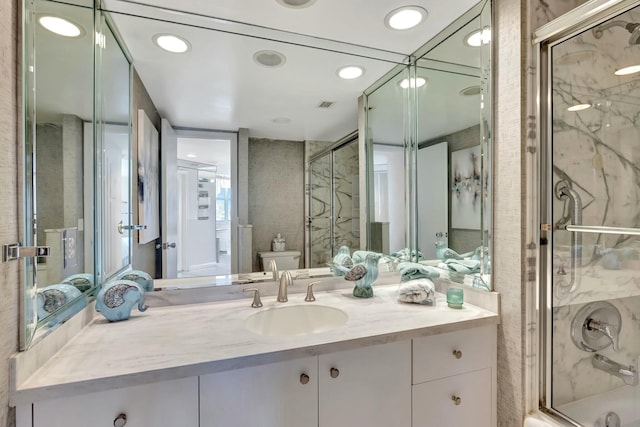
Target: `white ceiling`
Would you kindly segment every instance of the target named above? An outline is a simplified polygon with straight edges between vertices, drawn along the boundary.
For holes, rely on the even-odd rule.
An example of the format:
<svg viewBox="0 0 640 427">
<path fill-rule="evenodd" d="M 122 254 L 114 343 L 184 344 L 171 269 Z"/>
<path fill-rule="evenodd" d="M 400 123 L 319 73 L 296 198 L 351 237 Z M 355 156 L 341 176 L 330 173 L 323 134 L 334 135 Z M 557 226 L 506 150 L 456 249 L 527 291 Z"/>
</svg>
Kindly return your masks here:
<svg viewBox="0 0 640 427">
<path fill-rule="evenodd" d="M 233 131 L 243 127 L 249 129 L 250 136 L 296 140 L 310 139 L 334 141 L 357 128 L 357 98 L 379 78 L 475 4 L 476 0 L 460 0 L 445 2 L 437 0 L 414 0 L 409 4 L 425 7 L 429 12 L 429 18 L 416 28 L 403 32 L 389 30 L 382 21 L 389 11 L 406 3 L 400 0 L 318 0 L 307 9 L 285 8 L 274 0 L 186 0 L 179 3 L 174 0 L 145 0 L 141 2 L 220 18 L 216 20 L 114 0 L 110 0 L 105 8 L 127 13 L 111 13 L 114 23 L 133 59 L 134 66 L 161 115 L 169 119 L 174 126 Z M 49 90 L 43 81 L 39 89 L 51 92 L 49 96 L 42 95 L 38 100 L 47 101 L 52 111 L 64 110 L 82 116 L 91 111 L 91 76 L 88 66 L 91 48 L 90 36 L 75 40 L 45 34 L 41 51 L 58 71 Z M 434 91 L 428 107 L 445 118 L 436 122 L 444 127 L 462 129 L 453 117 L 462 116 L 468 99 L 457 106 L 449 93 L 447 102 L 438 102 Z M 152 37 L 159 33 L 173 33 L 188 39 L 193 49 L 183 55 L 164 52 L 152 43 Z M 286 64 L 277 68 L 267 68 L 252 61 L 253 52 L 264 49 L 281 51 L 287 58 Z M 70 16 L 90 29 L 90 10 L 42 1 L 62 16 Z M 447 47 L 440 48 L 449 61 L 466 61 L 473 56 L 463 44 L 447 40 Z M 354 80 L 342 80 L 336 76 L 337 67 L 355 63 L 366 68 L 365 76 Z M 392 103 L 381 102 L 377 113 L 383 117 L 398 114 Z M 451 83 L 434 76 L 426 91 Z M 331 101 L 335 104 L 328 109 L 316 108 L 321 101 Z M 290 118 L 290 124 L 274 123 L 273 118 Z M 88 19 L 76 17 L 79 8 Z M 73 83 L 67 87 L 61 85 L 64 81 Z"/>
</svg>

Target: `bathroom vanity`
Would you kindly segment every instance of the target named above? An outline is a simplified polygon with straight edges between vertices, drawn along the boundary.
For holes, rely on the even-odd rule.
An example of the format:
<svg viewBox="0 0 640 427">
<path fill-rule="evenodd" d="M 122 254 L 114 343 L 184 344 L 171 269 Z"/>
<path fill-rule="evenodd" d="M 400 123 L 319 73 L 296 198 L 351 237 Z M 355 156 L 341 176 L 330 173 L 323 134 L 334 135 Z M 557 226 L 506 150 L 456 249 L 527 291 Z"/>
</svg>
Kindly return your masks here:
<svg viewBox="0 0 640 427">
<path fill-rule="evenodd" d="M 157 308 L 135 314 L 127 322 L 109 323 L 97 317 L 28 378 L 12 386 L 11 401 L 18 409 L 18 427 L 112 425 L 142 426 L 160 425 L 199 426 L 434 426 L 451 425 L 496 426 L 496 313 L 466 303 L 462 310 L 449 309 L 441 293 L 434 307 L 396 303 L 396 285 L 376 286 L 376 298 L 353 299 L 350 288 L 318 293 L 316 302 L 306 303 L 302 294 L 290 295 L 288 303 L 276 303 L 272 297 L 264 298 L 265 306 L 259 310 L 249 307 L 250 299 Z M 290 306 L 303 313 L 313 306 L 329 307 L 347 314 L 345 323 L 332 329 L 297 335 L 267 327 L 259 334 L 248 329 L 248 318 L 262 311 L 278 312 Z M 26 359 L 23 352 L 14 359 L 14 376 Z"/>
</svg>

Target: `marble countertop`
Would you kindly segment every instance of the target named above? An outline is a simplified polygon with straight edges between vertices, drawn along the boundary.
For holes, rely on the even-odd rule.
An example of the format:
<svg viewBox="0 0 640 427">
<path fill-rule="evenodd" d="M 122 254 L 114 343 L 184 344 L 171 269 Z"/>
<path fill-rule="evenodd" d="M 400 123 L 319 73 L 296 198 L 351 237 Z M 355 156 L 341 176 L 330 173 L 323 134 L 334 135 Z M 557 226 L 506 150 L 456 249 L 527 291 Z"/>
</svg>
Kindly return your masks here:
<svg viewBox="0 0 640 427">
<path fill-rule="evenodd" d="M 186 377 L 321 354 L 499 323 L 498 314 L 466 303 L 458 310 L 447 307 L 444 295 L 438 293 L 436 304 L 432 306 L 397 303 L 396 298 L 397 285 L 375 287 L 375 297 L 368 299 L 353 298 L 350 288 L 316 293 L 316 303 L 305 303 L 303 294 L 290 294 L 288 303 L 277 303 L 272 296 L 263 298 L 264 308 L 256 309 L 250 307 L 251 298 L 221 302 L 152 308 L 142 313 L 134 311 L 128 321 L 109 323 L 100 316 L 94 320 L 48 360 L 38 371 L 11 391 L 12 405 L 27 404 L 38 401 Z M 302 304 L 324 305 L 343 309 L 348 315 L 347 324 L 325 332 L 293 336 L 263 336 L 251 332 L 244 327 L 245 319 L 260 310 Z"/>
</svg>

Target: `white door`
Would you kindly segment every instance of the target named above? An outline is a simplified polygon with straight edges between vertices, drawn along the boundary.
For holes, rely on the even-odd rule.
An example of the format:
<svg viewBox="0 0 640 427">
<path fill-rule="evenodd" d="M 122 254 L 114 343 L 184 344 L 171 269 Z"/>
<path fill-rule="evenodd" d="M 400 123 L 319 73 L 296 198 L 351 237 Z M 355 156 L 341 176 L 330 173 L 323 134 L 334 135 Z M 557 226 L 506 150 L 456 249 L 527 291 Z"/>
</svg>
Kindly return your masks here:
<svg viewBox="0 0 640 427">
<path fill-rule="evenodd" d="M 161 187 L 162 195 L 162 231 L 161 231 L 162 243 L 162 278 L 168 279 L 177 277 L 177 263 L 178 259 L 176 245 L 178 238 L 178 199 L 177 152 L 177 137 L 175 132 L 169 121 L 163 118 L 161 122 L 161 177 L 162 183 Z"/>
<path fill-rule="evenodd" d="M 417 185 L 418 201 L 418 247 L 426 259 L 435 259 L 435 243 L 438 239 L 437 235 L 441 232 L 444 243 L 448 246 L 447 234 L 448 230 L 448 142 L 441 142 L 418 150 L 418 181 Z"/>
</svg>

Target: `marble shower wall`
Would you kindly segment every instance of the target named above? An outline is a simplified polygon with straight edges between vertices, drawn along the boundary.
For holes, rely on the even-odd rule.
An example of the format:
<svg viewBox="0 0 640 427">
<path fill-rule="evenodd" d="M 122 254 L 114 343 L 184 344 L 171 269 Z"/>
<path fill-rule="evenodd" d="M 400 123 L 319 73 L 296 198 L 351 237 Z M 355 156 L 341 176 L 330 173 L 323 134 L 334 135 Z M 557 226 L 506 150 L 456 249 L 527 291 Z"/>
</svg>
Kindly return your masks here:
<svg viewBox="0 0 640 427">
<path fill-rule="evenodd" d="M 585 304 L 576 304 L 557 307 L 553 311 L 553 363 L 554 367 L 553 378 L 553 405 L 558 406 L 624 386 L 623 380 L 592 366 L 592 359 L 594 354 L 579 349 L 572 341 L 570 331 L 572 321 L 576 314 Z M 619 351 L 613 351 L 611 346 L 597 353 L 624 365 L 638 366 L 640 351 L 640 296 L 606 300 L 620 311 L 623 321 L 619 341 Z M 640 292 L 640 286 L 636 284 L 636 290 Z"/>
<path fill-rule="evenodd" d="M 336 218 L 334 229 L 334 247 L 336 250 L 341 246 L 347 246 L 353 251 L 359 248 L 360 242 L 359 217 L 360 202 L 359 191 L 359 157 L 358 144 L 357 141 L 345 146 L 334 152 L 334 185 L 335 189 L 334 200 L 334 214 Z"/>
<path fill-rule="evenodd" d="M 331 155 L 326 155 L 310 164 L 309 169 L 309 191 L 311 195 L 310 204 L 310 263 L 310 267 L 324 267 L 332 257 L 331 224 Z"/>
<path fill-rule="evenodd" d="M 629 46 L 629 33 L 621 26 L 604 30 L 601 37 L 590 29 L 554 47 L 552 51 L 553 81 L 553 182 L 567 180 L 582 199 L 582 225 L 640 228 L 640 79 L 639 75 L 617 76 L 614 71 L 625 66 L 637 64 L 640 57 L 640 45 Z M 582 257 L 573 288 L 569 291 L 570 275 L 557 274 L 561 266 L 570 274 L 570 257 L 571 232 L 554 232 L 554 324 L 553 405 L 558 405 L 622 386 L 622 381 L 591 366 L 591 355 L 577 349 L 569 338 L 571 320 L 579 308 L 589 301 L 607 300 L 617 306 L 622 314 L 623 332 L 620 352 L 614 352 L 609 348 L 600 352 L 622 364 L 637 366 L 640 349 L 640 287 L 639 274 L 640 240 L 630 236 L 582 233 Z M 553 199 L 554 224 L 568 215 L 568 203 Z M 637 8 L 613 19 L 634 22 L 640 21 L 640 9 Z M 568 107 L 577 104 L 591 104 L 590 108 L 579 111 L 567 111 Z"/>
</svg>

